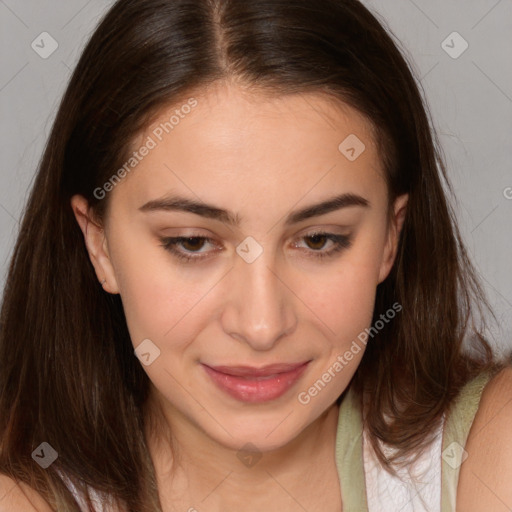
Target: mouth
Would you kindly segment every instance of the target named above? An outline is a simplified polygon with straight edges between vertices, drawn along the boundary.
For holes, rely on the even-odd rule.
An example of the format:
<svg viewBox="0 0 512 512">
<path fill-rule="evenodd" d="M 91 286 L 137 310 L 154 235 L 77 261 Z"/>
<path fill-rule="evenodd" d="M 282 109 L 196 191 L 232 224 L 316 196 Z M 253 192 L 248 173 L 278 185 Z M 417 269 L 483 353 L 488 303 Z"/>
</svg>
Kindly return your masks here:
<svg viewBox="0 0 512 512">
<path fill-rule="evenodd" d="M 311 361 L 288 364 L 275 364 L 259 368 L 247 366 L 210 366 L 202 364 L 206 372 L 218 388 L 237 400 L 250 403 L 261 403 L 276 399 L 285 394 L 298 380 L 302 375 Z"/>
</svg>

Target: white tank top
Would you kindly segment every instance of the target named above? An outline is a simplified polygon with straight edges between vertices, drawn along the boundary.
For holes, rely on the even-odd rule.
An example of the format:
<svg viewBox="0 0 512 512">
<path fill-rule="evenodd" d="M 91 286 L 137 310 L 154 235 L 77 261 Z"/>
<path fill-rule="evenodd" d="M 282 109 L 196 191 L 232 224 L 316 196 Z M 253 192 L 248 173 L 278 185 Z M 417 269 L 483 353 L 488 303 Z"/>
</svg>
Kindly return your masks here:
<svg viewBox="0 0 512 512">
<path fill-rule="evenodd" d="M 415 464 L 397 471 L 399 476 L 395 477 L 386 471 L 382 466 L 369 442 L 366 429 L 363 433 L 363 456 L 368 508 L 369 512 L 393 511 L 408 512 L 441 512 L 441 483 L 442 441 L 445 416 L 444 414 L 441 424 L 436 433 L 436 437 Z M 395 451 L 381 444 L 385 454 L 389 455 Z"/>
</svg>

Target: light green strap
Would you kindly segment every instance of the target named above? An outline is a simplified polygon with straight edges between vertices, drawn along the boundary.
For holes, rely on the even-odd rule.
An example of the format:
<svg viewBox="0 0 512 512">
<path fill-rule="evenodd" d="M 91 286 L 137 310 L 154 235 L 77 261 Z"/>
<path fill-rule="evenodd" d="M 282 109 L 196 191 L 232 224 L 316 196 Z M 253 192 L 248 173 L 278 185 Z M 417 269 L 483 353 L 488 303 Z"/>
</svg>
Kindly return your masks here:
<svg viewBox="0 0 512 512">
<path fill-rule="evenodd" d="M 458 479 L 463 456 L 463 450 L 480 401 L 483 390 L 493 374 L 492 372 L 483 372 L 465 385 L 447 413 L 443 432 L 441 476 L 441 512 L 454 512 L 456 508 L 456 498 Z M 340 405 L 336 441 L 336 464 L 339 476 L 343 508 L 343 512 L 368 512 L 365 477 L 364 472 L 361 405 L 350 387 Z"/>
<path fill-rule="evenodd" d="M 478 408 L 483 389 L 492 376 L 492 372 L 483 372 L 465 385 L 447 413 L 444 429 L 442 450 L 441 473 L 441 512 L 454 512 L 456 508 L 456 498 L 460 467 L 463 462 L 464 449 L 471 426 Z"/>
<path fill-rule="evenodd" d="M 343 508 L 343 512 L 368 512 L 362 445 L 362 419 L 360 402 L 349 387 L 341 403 L 339 410 L 338 426 L 336 438 L 336 462 L 340 483 Z"/>
</svg>

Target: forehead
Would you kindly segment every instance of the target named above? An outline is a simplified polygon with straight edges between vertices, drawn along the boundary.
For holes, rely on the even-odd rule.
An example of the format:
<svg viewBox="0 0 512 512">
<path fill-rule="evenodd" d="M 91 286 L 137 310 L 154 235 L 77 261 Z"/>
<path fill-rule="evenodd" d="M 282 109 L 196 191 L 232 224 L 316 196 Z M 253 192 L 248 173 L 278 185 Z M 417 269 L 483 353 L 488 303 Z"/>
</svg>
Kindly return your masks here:
<svg viewBox="0 0 512 512">
<path fill-rule="evenodd" d="M 147 128 L 135 139 L 131 150 L 139 153 L 136 164 L 112 193 L 136 207 L 140 206 L 143 202 L 177 190 L 187 192 L 190 197 L 206 197 L 221 204 L 232 204 L 236 198 L 264 197 L 275 202 L 297 200 L 309 194 L 311 199 L 336 189 L 367 194 L 373 189 L 385 186 L 371 123 L 354 108 L 321 94 L 307 93 L 279 96 L 272 96 L 241 89 L 235 86 L 224 85 L 213 87 L 160 110 Z"/>
</svg>

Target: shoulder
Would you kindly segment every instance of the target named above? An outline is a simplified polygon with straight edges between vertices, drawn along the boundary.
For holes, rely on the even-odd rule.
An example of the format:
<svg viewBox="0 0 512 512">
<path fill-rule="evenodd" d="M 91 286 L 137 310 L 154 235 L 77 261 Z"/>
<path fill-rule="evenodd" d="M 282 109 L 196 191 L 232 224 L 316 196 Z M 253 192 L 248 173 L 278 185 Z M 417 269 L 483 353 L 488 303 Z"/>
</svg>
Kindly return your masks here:
<svg viewBox="0 0 512 512">
<path fill-rule="evenodd" d="M 457 511 L 468 512 L 486 510 L 498 512 L 503 511 L 509 511 L 512 506 L 512 453 L 512 366 L 508 366 L 492 377 L 484 388 L 465 446 L 467 457 L 461 466 L 457 491 Z"/>
<path fill-rule="evenodd" d="M 23 482 L 17 482 L 6 475 L 0 474 L 0 512 L 53 512 L 52 509 L 39 493 Z"/>
</svg>

